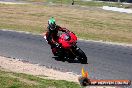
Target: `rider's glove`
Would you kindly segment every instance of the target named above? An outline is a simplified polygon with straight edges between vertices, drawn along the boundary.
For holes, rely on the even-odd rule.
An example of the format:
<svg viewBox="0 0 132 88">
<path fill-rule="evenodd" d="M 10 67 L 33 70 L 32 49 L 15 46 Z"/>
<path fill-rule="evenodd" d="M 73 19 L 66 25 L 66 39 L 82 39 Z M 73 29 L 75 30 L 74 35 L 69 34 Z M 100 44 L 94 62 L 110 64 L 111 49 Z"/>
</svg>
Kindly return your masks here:
<svg viewBox="0 0 132 88">
<path fill-rule="evenodd" d="M 67 33 L 70 32 L 68 29 L 66 31 Z"/>
</svg>

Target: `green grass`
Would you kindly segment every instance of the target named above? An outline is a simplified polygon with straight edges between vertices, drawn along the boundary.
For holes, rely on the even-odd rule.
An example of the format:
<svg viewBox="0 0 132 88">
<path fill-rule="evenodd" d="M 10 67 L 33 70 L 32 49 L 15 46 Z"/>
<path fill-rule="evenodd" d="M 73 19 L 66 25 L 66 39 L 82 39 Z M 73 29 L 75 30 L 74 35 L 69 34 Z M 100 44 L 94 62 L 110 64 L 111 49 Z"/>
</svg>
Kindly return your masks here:
<svg viewBox="0 0 132 88">
<path fill-rule="evenodd" d="M 48 0 L 23 0 L 21 1 L 33 2 L 46 2 Z"/>
<path fill-rule="evenodd" d="M 129 5 L 116 2 L 106 2 L 108 1 L 104 2 L 97 2 L 96 0 L 90 1 L 84 1 L 78 0 L 74 0 L 74 5 L 88 6 L 97 7 L 108 6 L 112 6 L 113 8 L 113 6 L 125 8 L 131 8 L 132 5 L 131 4 Z M 22 1 L 33 2 L 50 2 L 55 3 L 58 4 L 56 3 L 61 4 L 70 4 L 71 5 L 73 1 L 71 0 L 24 0 Z"/>
<path fill-rule="evenodd" d="M 95 8 L 93 9 L 90 8 L 86 10 L 87 9 L 82 9 L 74 7 L 61 6 L 51 6 L 35 5 L 29 4 L 31 5 L 8 5 L 0 4 L 0 29 L 10 29 L 20 31 L 26 31 L 34 33 L 40 34 L 47 30 L 47 23 L 48 19 L 52 16 L 54 16 L 57 22 L 60 26 L 65 27 L 74 32 L 80 37 L 78 38 L 90 39 L 97 40 L 110 41 L 115 42 L 132 43 L 132 24 L 131 26 L 132 20 L 132 15 L 130 14 L 121 13 L 109 11 L 100 10 Z"/>
<path fill-rule="evenodd" d="M 7 71 L 0 70 L 0 88 L 80 88 L 79 84 L 73 83 L 75 82 L 70 82 L 62 80 L 50 80 L 41 78 L 36 76 L 24 74 L 22 73 L 6 72 Z"/>
<path fill-rule="evenodd" d="M 105 5 L 110 6 L 120 6 L 121 4 L 122 3 L 118 3 L 104 2 L 90 1 L 85 1 L 77 0 L 73 0 L 75 1 L 74 4 L 76 5 L 89 6 L 95 6 L 96 7 L 107 6 Z M 71 4 L 72 2 L 72 0 L 49 0 L 52 1 L 54 3 L 58 3 L 67 4 Z"/>
<path fill-rule="evenodd" d="M 131 5 L 126 5 L 121 3 L 115 2 L 106 2 L 108 1 L 104 2 L 97 2 L 96 0 L 90 1 L 84 1 L 78 0 L 74 0 L 74 6 L 75 5 L 88 6 L 98 7 L 107 6 L 113 6 L 127 8 L 131 8 Z M 24 0 L 22 1 L 35 2 L 49 2 L 61 4 L 70 4 L 71 5 L 73 1 L 73 0 Z"/>
</svg>

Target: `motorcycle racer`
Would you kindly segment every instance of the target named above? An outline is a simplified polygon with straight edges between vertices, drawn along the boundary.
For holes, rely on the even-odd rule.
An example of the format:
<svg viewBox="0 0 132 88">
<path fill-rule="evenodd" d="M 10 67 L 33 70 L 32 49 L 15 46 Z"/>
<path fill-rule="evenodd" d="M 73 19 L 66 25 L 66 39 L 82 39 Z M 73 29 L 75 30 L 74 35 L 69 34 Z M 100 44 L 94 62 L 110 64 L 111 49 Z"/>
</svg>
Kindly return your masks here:
<svg viewBox="0 0 132 88">
<path fill-rule="evenodd" d="M 57 41 L 58 37 L 57 34 L 58 36 L 58 31 L 66 32 L 70 31 L 65 28 L 63 28 L 56 24 L 55 20 L 52 16 L 48 21 L 48 25 L 47 30 L 48 28 L 46 35 L 46 39 L 48 42 L 48 43 L 51 47 L 53 54 L 55 54 L 56 50 L 56 45 L 58 45 Z"/>
<path fill-rule="evenodd" d="M 75 60 L 76 62 L 77 60 L 83 64 L 87 64 L 87 57 L 85 53 L 77 46 L 77 37 L 74 33 L 70 31 L 65 28 L 59 27 L 61 26 L 56 25 L 55 19 L 53 17 L 48 20 L 48 25 L 46 34 L 44 33 L 43 32 L 44 37 L 47 41 L 48 43 L 51 47 L 53 55 L 57 57 L 57 58 L 54 59 L 58 60 L 72 62 Z M 62 31 L 62 33 L 60 32 L 58 31 Z"/>
</svg>

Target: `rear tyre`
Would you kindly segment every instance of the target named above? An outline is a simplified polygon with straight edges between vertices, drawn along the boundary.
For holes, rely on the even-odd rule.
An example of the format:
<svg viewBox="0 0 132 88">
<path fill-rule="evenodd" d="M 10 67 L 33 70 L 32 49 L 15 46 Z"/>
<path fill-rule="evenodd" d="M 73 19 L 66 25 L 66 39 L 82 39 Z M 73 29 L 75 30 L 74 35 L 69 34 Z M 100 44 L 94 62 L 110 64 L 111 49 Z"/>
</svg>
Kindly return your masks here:
<svg viewBox="0 0 132 88">
<path fill-rule="evenodd" d="M 87 58 L 84 52 L 79 48 L 79 50 L 78 48 L 76 52 L 77 58 L 82 64 L 87 64 Z"/>
</svg>

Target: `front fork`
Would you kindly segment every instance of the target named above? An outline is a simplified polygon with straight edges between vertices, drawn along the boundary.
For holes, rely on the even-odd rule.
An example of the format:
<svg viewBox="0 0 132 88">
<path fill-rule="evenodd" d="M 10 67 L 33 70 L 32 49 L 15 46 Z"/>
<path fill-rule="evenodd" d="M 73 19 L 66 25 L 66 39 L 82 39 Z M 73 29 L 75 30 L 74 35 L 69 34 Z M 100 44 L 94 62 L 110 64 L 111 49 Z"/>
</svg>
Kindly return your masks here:
<svg viewBox="0 0 132 88">
<path fill-rule="evenodd" d="M 76 57 L 76 51 L 81 48 L 78 48 L 80 47 L 74 46 L 70 49 L 70 52 L 74 55 L 72 56 Z"/>
<path fill-rule="evenodd" d="M 67 50 L 68 49 L 65 50 L 61 48 L 59 48 L 59 51 L 61 52 L 58 52 L 59 56 L 63 56 L 67 58 L 75 59 L 76 57 L 76 51 L 79 49 L 81 49 L 76 46 L 72 46 L 71 49 Z"/>
</svg>

